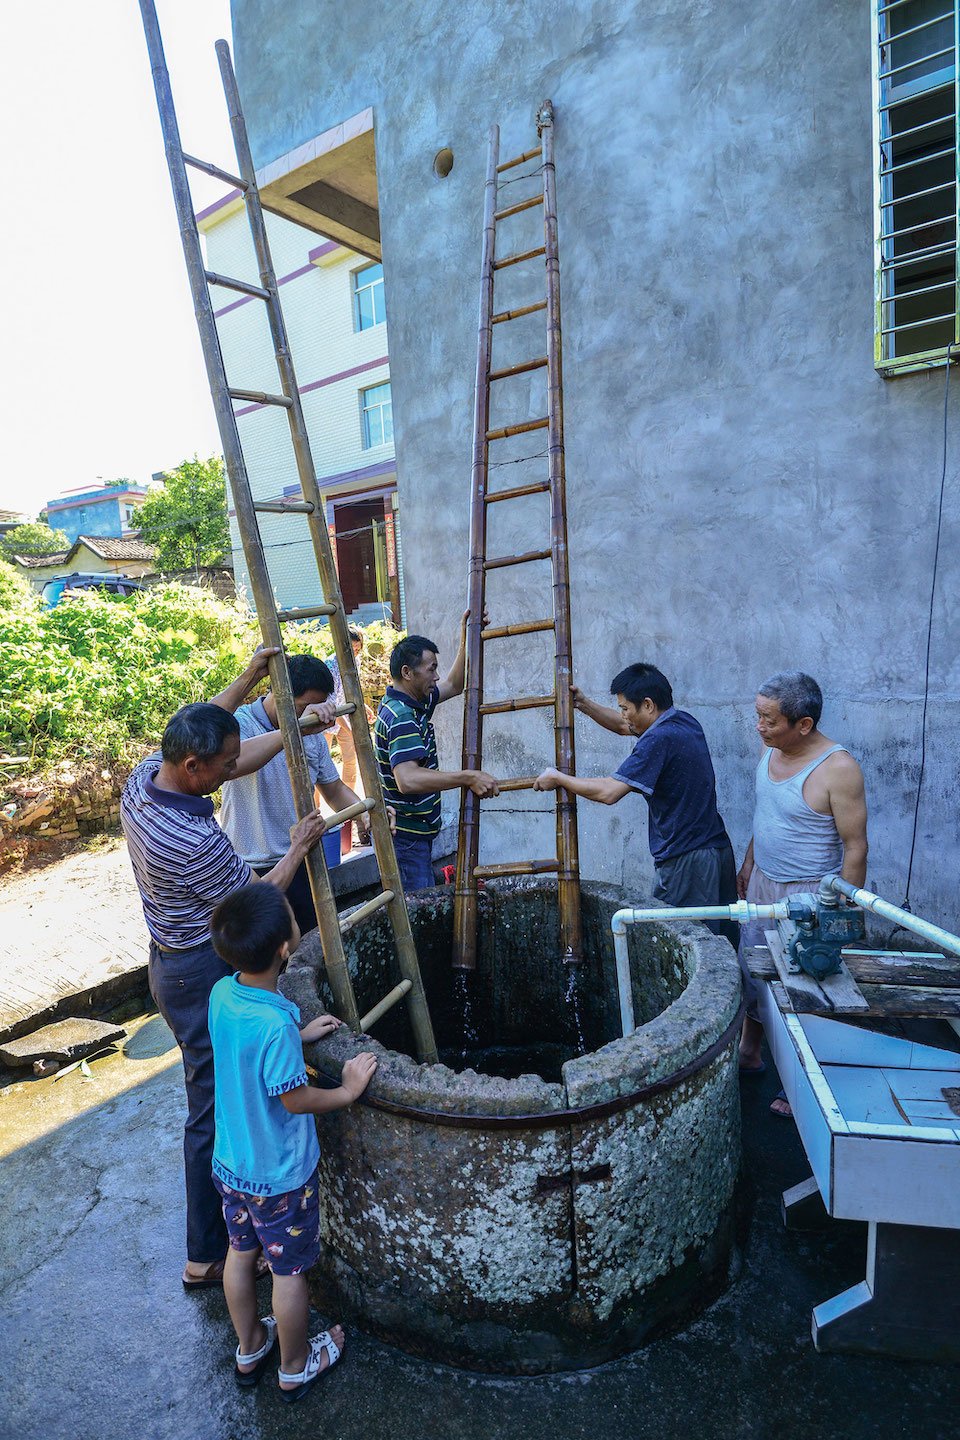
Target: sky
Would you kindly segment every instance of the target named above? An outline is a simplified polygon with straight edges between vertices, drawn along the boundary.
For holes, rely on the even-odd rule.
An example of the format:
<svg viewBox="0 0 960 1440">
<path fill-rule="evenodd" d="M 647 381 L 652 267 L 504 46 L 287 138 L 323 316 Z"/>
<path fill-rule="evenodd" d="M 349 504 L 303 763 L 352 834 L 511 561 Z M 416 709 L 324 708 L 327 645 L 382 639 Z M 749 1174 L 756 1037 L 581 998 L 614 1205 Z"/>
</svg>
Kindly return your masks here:
<svg viewBox="0 0 960 1440">
<path fill-rule="evenodd" d="M 196 329 L 163 149 L 138 0 L 37 0 L 6 8 L 0 71 L 0 132 L 4 136 L 3 213 L 0 223 L 0 262 L 7 285 L 2 332 L 0 509 L 21 510 L 34 519 L 47 500 L 62 492 L 126 477 L 139 483 L 193 455 L 221 452 Z M 233 172 L 236 166 L 213 44 L 218 37 L 230 38 L 229 0 L 156 0 L 184 148 Z M 197 209 L 224 192 L 223 184 L 200 175 L 192 183 Z"/>
</svg>

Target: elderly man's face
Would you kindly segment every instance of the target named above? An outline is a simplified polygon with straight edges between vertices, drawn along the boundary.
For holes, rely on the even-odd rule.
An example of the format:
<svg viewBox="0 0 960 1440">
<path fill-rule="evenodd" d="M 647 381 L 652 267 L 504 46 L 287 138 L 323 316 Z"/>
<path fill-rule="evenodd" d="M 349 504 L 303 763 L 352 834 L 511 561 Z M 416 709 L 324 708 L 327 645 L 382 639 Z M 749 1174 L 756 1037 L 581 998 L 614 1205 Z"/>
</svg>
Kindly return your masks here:
<svg viewBox="0 0 960 1440">
<path fill-rule="evenodd" d="M 764 744 L 771 748 L 782 748 L 806 736 L 812 728 L 812 722 L 809 717 L 803 717 L 795 722 L 791 722 L 784 716 L 776 699 L 758 694 L 755 701 L 757 720 L 756 729 Z"/>
<path fill-rule="evenodd" d="M 223 783 L 231 778 L 236 768 L 239 755 L 241 742 L 239 736 L 228 736 L 221 749 L 214 756 L 204 759 L 192 755 L 187 757 L 183 763 L 183 768 L 190 793 L 196 795 L 209 795 L 216 791 Z"/>
</svg>

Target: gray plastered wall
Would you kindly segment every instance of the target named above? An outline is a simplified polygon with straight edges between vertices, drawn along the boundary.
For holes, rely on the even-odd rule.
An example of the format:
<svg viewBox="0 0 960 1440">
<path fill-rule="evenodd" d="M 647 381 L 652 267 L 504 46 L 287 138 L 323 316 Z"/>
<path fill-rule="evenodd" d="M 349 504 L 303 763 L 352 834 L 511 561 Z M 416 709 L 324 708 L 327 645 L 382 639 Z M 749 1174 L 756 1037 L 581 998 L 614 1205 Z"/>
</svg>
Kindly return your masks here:
<svg viewBox="0 0 960 1440">
<path fill-rule="evenodd" d="M 828 698 L 823 727 L 863 761 L 871 813 L 869 883 L 896 902 L 902 898 L 919 761 L 924 654 L 942 445 L 943 369 L 884 381 L 873 369 L 873 220 L 869 6 L 849 0 L 728 5 L 702 0 L 534 4 L 405 0 L 389 5 L 232 0 L 238 74 L 256 162 L 260 166 L 371 105 L 374 111 L 409 626 L 435 638 L 451 659 L 464 601 L 482 195 L 488 125 L 500 123 L 504 158 L 531 147 L 537 103 L 549 94 L 555 106 L 564 346 L 567 475 L 575 673 L 586 691 L 601 697 L 621 664 L 648 658 L 672 677 L 677 702 L 701 719 L 713 749 L 721 806 L 739 856 L 749 836 L 757 743 L 751 710 L 756 684 L 777 668 L 804 668 L 818 677 Z M 927 762 L 912 893 L 914 908 L 955 929 L 960 921 L 954 878 L 960 853 L 957 816 L 957 421 L 951 417 L 943 539 L 933 638 Z M 645 804 L 630 797 L 614 809 L 579 805 L 584 874 L 649 889 Z M 488 724 L 485 763 L 497 773 L 522 773 L 553 758 L 549 711 Z M 534 637 L 488 645 L 487 695 L 532 694 L 548 674 L 548 649 Z M 542 568 L 505 570 L 490 589 L 494 623 L 547 614 L 548 577 Z M 551 853 L 551 822 L 505 814 L 485 826 L 484 853 L 510 858 Z M 577 720 L 578 768 L 588 774 L 614 770 L 628 743 Z M 518 551 L 546 544 L 546 509 L 527 499 L 502 518 Z M 526 377 L 498 399 L 510 421 L 542 413 L 535 380 Z M 460 705 L 451 702 L 437 716 L 442 763 L 459 764 Z M 505 361 L 542 352 L 542 331 L 516 329 L 499 353 Z M 516 267 L 516 299 L 534 299 L 540 268 Z M 455 152 L 452 174 L 436 179 L 431 162 L 443 145 Z M 502 241 L 527 240 L 531 212 Z M 531 475 L 537 461 L 503 471 Z"/>
</svg>

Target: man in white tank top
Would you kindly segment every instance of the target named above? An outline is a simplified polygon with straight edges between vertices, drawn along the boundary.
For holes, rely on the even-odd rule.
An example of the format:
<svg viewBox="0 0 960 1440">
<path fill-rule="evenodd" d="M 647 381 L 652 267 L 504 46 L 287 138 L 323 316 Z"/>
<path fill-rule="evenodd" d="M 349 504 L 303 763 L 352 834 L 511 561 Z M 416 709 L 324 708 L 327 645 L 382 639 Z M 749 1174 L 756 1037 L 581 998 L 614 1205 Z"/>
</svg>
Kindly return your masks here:
<svg viewBox="0 0 960 1440">
<path fill-rule="evenodd" d="M 863 886 L 866 880 L 867 842 L 867 813 L 862 770 L 851 754 L 817 729 L 824 703 L 819 685 L 808 674 L 780 671 L 760 686 L 756 699 L 757 729 L 765 748 L 756 772 L 756 798 L 752 837 L 737 878 L 738 896 L 757 903 L 770 903 L 792 893 L 816 890 L 823 875 L 838 872 L 853 885 Z M 762 1071 L 761 1046 L 763 1031 L 756 1011 L 756 986 L 743 968 L 748 1007 L 740 1042 L 740 1069 L 743 1074 Z M 741 956 L 745 947 L 764 943 L 764 933 L 770 922 L 750 922 L 741 929 Z M 772 1107 L 778 1115 L 790 1116 L 789 1105 L 778 1097 Z"/>
</svg>

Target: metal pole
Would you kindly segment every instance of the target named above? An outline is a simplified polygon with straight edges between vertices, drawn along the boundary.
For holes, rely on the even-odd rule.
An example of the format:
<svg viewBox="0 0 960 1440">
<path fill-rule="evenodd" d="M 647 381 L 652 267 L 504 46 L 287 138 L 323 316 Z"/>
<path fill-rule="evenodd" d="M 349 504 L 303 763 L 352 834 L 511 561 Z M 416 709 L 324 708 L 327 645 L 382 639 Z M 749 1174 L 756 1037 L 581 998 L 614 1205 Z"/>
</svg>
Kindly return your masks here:
<svg viewBox="0 0 960 1440">
<path fill-rule="evenodd" d="M 470 562 L 468 588 L 469 616 L 466 633 L 466 676 L 463 728 L 462 768 L 479 769 L 482 755 L 482 716 L 483 642 L 481 637 L 485 590 L 486 507 L 489 413 L 489 375 L 491 362 L 497 180 L 499 153 L 499 126 L 493 125 L 489 133 L 488 162 L 484 196 L 484 217 L 476 379 L 470 517 Z M 477 881 L 474 873 L 479 857 L 480 800 L 470 789 L 461 790 L 460 815 L 454 907 L 454 967 L 473 970 L 476 965 L 477 908 Z"/>
<path fill-rule="evenodd" d="M 560 288 L 552 101 L 546 99 L 538 114 L 538 132 L 541 138 L 544 191 L 544 225 L 546 270 L 550 505 L 555 631 L 555 685 L 556 703 L 555 746 L 556 767 L 563 773 L 575 774 L 575 749 L 571 689 L 573 681 L 568 550 L 566 514 Z M 563 960 L 568 963 L 578 963 L 582 957 L 582 931 L 576 800 L 567 790 L 557 789 L 557 854 L 560 862 L 558 896 Z"/>
<path fill-rule="evenodd" d="M 287 414 L 303 498 L 314 506 L 307 518 L 324 596 L 338 607 L 329 620 L 346 700 L 356 705 L 352 725 L 358 764 L 366 793 L 377 798 L 377 806 L 371 813 L 371 828 L 382 881 L 393 897 L 387 908 L 393 930 L 401 975 L 410 980 L 409 1011 L 419 1058 L 425 1063 L 436 1063 L 437 1052 L 380 783 L 334 560 L 325 521 L 325 510 L 318 485 L 274 273 L 253 162 L 228 45 L 221 39 L 216 47 L 241 175 L 248 187 L 244 198 L 263 288 L 272 294 L 267 310 L 283 392 L 291 402 Z M 360 1019 L 343 956 L 335 904 L 329 885 L 320 882 L 320 866 L 325 866 L 322 855 L 313 867 L 307 864 L 314 896 L 327 912 L 324 922 L 332 938 L 329 948 L 320 925 L 330 982 L 336 996 L 332 966 L 342 967 L 343 977 L 337 982 L 350 992 L 350 1017 L 343 1015 L 353 1029 L 358 1029 Z M 333 928 L 338 934 L 334 945 Z"/>
</svg>

